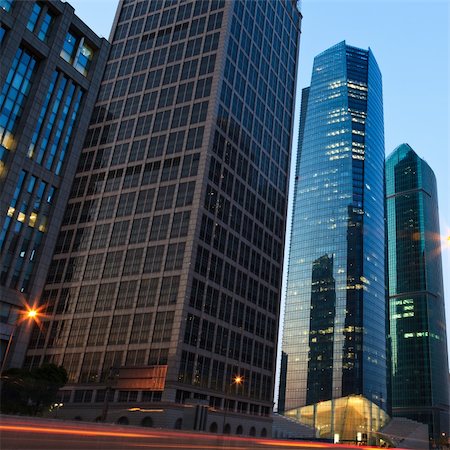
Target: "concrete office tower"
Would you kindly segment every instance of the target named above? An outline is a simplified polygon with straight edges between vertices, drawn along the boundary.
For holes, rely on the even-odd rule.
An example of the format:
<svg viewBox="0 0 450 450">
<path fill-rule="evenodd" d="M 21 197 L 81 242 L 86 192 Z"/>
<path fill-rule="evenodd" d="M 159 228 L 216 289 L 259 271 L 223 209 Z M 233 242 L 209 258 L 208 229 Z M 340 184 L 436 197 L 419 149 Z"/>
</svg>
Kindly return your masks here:
<svg viewBox="0 0 450 450">
<path fill-rule="evenodd" d="M 404 417 L 428 424 L 430 437 L 437 447 L 442 438 L 448 438 L 449 422 L 448 364 L 440 238 L 436 181 L 433 171 L 425 161 L 420 158 L 408 144 L 402 144 L 393 151 L 386 161 L 386 196 L 388 252 L 388 275 L 390 322 L 390 337 L 392 345 L 392 412 L 394 416 Z"/>
<path fill-rule="evenodd" d="M 291 244 L 289 260 L 283 346 L 287 360 L 284 374 L 286 389 L 281 397 L 284 402 L 283 413 L 317 429 L 321 437 L 343 440 L 374 440 L 370 432 L 378 429 L 386 421 L 386 302 L 384 280 L 385 255 L 384 244 L 384 136 L 381 75 L 372 52 L 349 46 L 343 41 L 315 57 L 310 88 L 303 89 L 299 149 L 296 172 Z"/>
<path fill-rule="evenodd" d="M 17 311 L 36 304 L 41 296 L 76 167 L 105 66 L 109 45 L 107 41 L 98 37 L 74 14 L 74 9 L 68 4 L 57 1 L 45 2 L 0 0 L 0 250 L 0 339 L 2 364 L 10 337 L 14 335 L 5 366 L 21 366 L 25 355 L 29 323 L 24 322 L 17 329 Z"/>
<path fill-rule="evenodd" d="M 293 1 L 252 2 L 215 0 L 186 2 L 162 1 L 121 1 L 115 20 L 111 52 L 87 136 L 44 293 L 50 318 L 42 334 L 35 333 L 26 363 L 33 366 L 46 359 L 65 365 L 71 380 L 65 391 L 59 416 L 89 418 L 104 417 L 105 391 L 111 391 L 107 409 L 108 420 L 248 435 L 270 434 L 281 282 L 296 71 L 301 16 Z M 148 412 L 129 412 L 127 407 L 141 407 Z"/>
</svg>

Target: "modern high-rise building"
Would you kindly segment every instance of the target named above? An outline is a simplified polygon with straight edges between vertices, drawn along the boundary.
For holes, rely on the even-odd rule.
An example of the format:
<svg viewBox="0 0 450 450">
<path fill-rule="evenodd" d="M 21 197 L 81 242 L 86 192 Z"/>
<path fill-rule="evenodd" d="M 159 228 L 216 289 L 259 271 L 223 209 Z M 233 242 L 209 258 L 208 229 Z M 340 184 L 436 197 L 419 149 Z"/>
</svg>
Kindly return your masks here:
<svg viewBox="0 0 450 450">
<path fill-rule="evenodd" d="M 71 381 L 63 392 L 64 407 L 57 413 L 66 417 L 99 418 L 148 425 L 197 429 L 235 434 L 262 435 L 270 434 L 286 213 L 299 38 L 301 16 L 294 1 L 249 2 L 245 1 L 120 1 L 112 33 L 112 47 L 94 112 L 92 117 L 42 300 L 47 306 L 48 321 L 33 335 L 26 362 L 29 367 L 49 360 L 65 366 Z M 132 406 L 143 410 L 127 411 Z"/>
<path fill-rule="evenodd" d="M 428 424 L 430 438 L 437 446 L 443 436 L 448 437 L 449 421 L 448 364 L 440 237 L 436 180 L 432 168 L 407 144 L 402 144 L 393 151 L 386 161 L 386 197 L 388 252 L 388 275 L 392 371 L 392 412 L 394 416 L 404 417 Z"/>
<path fill-rule="evenodd" d="M 286 355 L 285 368 L 282 374 L 285 390 L 280 396 L 284 402 L 282 413 L 317 429 L 322 437 L 343 440 L 372 440 L 374 432 L 385 422 L 387 405 L 386 368 L 386 322 L 384 196 L 384 136 L 381 74 L 371 50 L 362 50 L 341 42 L 315 57 L 310 86 L 303 90 L 299 146 L 296 171 L 283 341 L 283 351 Z"/>
<path fill-rule="evenodd" d="M 0 359 L 2 364 L 11 336 L 12 340 L 4 366 L 20 367 L 25 356 L 28 326 L 24 323 L 17 329 L 18 311 L 37 303 L 42 292 L 74 175 L 106 62 L 109 44 L 105 39 L 101 39 L 76 16 L 71 5 L 58 1 L 28 1 L 0 0 L 0 250 Z"/>
</svg>

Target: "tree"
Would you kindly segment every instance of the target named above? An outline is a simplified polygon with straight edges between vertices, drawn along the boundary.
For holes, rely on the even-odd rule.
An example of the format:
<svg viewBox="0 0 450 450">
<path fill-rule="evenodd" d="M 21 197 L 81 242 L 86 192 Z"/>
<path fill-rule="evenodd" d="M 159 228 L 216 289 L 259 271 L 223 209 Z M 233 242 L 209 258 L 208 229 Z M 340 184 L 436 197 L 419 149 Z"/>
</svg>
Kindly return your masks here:
<svg viewBox="0 0 450 450">
<path fill-rule="evenodd" d="M 55 402 L 58 390 L 64 386 L 68 380 L 67 373 L 64 367 L 51 364 L 45 364 L 40 367 L 31 370 L 21 369 L 10 369 L 3 374 L 2 381 L 1 404 L 1 411 L 5 413 L 16 413 L 34 415 L 41 413 L 44 408 L 48 407 Z"/>
</svg>

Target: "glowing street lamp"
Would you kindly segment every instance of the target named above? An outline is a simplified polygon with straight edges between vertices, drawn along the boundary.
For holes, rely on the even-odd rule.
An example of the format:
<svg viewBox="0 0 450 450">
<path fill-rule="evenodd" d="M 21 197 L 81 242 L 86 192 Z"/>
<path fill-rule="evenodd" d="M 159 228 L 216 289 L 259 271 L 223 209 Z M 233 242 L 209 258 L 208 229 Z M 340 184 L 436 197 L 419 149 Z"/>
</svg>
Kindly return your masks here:
<svg viewBox="0 0 450 450">
<path fill-rule="evenodd" d="M 27 318 L 33 318 L 33 319 L 37 317 L 38 313 L 38 311 L 33 309 L 28 311 L 27 312 L 26 314 Z"/>
<path fill-rule="evenodd" d="M 0 371 L 0 379 L 3 375 L 3 374 L 9 354 L 9 353 L 14 336 L 17 329 L 24 321 L 34 320 L 34 321 L 38 322 L 40 313 L 38 309 L 31 308 L 26 305 L 26 310 L 19 311 L 19 319 L 15 321 L 12 332 L 10 334 L 7 346 L 2 363 Z"/>
<path fill-rule="evenodd" d="M 234 381 L 234 384 L 239 385 L 243 383 L 243 377 L 242 377 L 238 375 L 238 376 L 235 377 L 233 381 Z"/>
</svg>

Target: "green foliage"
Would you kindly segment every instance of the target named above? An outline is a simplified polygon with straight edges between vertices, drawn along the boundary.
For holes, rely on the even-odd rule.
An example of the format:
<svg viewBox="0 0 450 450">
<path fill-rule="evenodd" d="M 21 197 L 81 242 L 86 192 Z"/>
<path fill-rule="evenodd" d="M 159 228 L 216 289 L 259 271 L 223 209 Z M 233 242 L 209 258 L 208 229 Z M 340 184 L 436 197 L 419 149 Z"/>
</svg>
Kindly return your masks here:
<svg viewBox="0 0 450 450">
<path fill-rule="evenodd" d="M 68 380 L 67 373 L 64 367 L 51 364 L 45 364 L 40 367 L 31 370 L 21 369 L 10 369 L 4 372 L 1 381 L 2 386 L 1 393 L 1 412 L 8 413 L 35 415 L 41 413 L 43 409 L 48 407 L 55 402 L 58 390 L 64 386 Z"/>
</svg>

